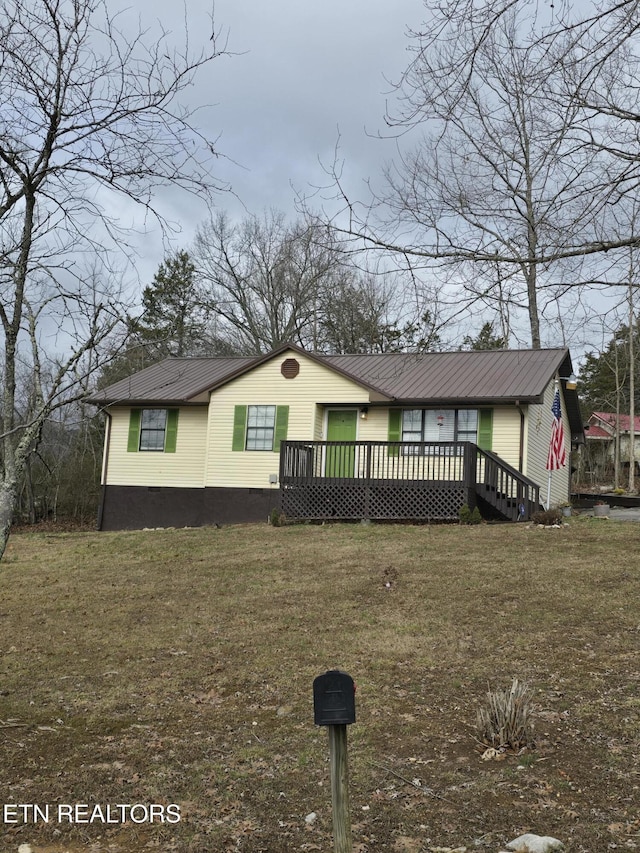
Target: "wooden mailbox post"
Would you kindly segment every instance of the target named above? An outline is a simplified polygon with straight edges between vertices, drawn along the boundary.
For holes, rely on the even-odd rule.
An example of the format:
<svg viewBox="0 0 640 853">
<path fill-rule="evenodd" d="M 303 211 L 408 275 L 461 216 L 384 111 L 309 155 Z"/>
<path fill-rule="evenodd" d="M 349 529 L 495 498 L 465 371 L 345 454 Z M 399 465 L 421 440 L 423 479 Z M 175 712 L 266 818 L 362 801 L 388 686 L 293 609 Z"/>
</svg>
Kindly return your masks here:
<svg viewBox="0 0 640 853">
<path fill-rule="evenodd" d="M 346 673 L 339 670 L 331 670 L 317 677 L 313 684 L 314 706 L 314 721 L 316 725 L 328 727 L 329 737 L 331 784 L 332 798 L 334 842 L 335 853 L 352 853 L 351 827 L 349 812 L 347 744 L 347 725 L 355 723 L 355 685 L 353 679 Z"/>
</svg>

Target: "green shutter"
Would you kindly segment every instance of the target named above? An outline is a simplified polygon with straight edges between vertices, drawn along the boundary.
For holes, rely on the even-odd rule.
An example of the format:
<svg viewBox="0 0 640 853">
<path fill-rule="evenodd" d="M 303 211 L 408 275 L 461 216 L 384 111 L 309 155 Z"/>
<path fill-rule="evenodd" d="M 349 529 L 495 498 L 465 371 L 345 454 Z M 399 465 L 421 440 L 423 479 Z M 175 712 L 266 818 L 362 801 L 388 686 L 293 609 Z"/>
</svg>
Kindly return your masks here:
<svg viewBox="0 0 640 853">
<path fill-rule="evenodd" d="M 130 414 L 130 418 L 127 449 L 127 452 L 137 452 L 139 449 L 140 431 L 141 409 L 131 409 Z"/>
<path fill-rule="evenodd" d="M 244 451 L 245 447 L 246 426 L 247 416 L 247 407 L 239 405 L 234 408 L 233 438 L 232 443 L 232 451 Z"/>
<path fill-rule="evenodd" d="M 280 442 L 286 440 L 287 436 L 289 410 L 289 406 L 276 406 L 276 414 L 274 438 L 274 445 L 273 449 L 276 453 L 280 451 Z"/>
<path fill-rule="evenodd" d="M 389 409 L 388 428 L 388 441 L 393 442 L 397 442 L 401 441 L 402 409 Z M 389 456 L 397 456 L 399 453 L 399 447 L 389 447 Z"/>
<path fill-rule="evenodd" d="M 175 409 L 171 409 L 167 411 L 167 414 L 165 440 L 165 452 L 170 453 L 175 453 L 176 451 L 178 420 L 179 410 Z"/>
<path fill-rule="evenodd" d="M 492 451 L 492 445 L 493 409 L 479 409 L 478 426 L 478 446 L 482 449 Z"/>
</svg>

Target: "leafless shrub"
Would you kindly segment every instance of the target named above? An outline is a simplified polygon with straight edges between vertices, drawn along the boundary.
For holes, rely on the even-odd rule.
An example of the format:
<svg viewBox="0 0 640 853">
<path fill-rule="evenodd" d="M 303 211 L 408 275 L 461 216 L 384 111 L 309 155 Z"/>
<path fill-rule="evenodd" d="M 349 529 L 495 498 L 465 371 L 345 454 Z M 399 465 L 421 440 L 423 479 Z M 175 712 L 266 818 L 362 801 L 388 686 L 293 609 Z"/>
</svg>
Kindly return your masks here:
<svg viewBox="0 0 640 853">
<path fill-rule="evenodd" d="M 496 748 L 510 748 L 516 750 L 534 745 L 533 726 L 531 719 L 530 693 L 528 685 L 514 678 L 510 688 L 503 690 L 487 690 L 486 705 L 479 708 L 477 716 L 477 728 L 482 741 Z"/>
<path fill-rule="evenodd" d="M 532 515 L 532 519 L 533 523 L 548 526 L 560 524 L 562 519 L 562 510 L 558 507 L 553 507 L 547 510 L 542 510 L 537 512 Z"/>
</svg>

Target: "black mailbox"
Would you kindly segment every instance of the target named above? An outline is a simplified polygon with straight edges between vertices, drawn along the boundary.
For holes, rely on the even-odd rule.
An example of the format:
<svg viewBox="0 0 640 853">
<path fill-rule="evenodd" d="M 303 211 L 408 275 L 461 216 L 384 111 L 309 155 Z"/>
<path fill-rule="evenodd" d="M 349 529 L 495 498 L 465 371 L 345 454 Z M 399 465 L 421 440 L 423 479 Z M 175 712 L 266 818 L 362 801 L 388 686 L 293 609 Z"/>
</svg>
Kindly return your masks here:
<svg viewBox="0 0 640 853">
<path fill-rule="evenodd" d="M 347 673 L 337 670 L 331 670 L 315 678 L 313 684 L 314 706 L 314 723 L 319 726 L 334 725 L 342 725 L 355 723 L 355 685 L 353 679 Z"/>
</svg>

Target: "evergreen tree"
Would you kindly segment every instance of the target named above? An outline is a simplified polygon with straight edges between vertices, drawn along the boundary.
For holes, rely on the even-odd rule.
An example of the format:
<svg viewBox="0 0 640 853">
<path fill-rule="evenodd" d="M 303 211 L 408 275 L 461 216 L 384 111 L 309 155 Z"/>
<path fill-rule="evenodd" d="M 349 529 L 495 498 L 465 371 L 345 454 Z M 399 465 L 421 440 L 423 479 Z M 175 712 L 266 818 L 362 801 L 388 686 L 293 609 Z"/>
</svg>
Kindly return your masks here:
<svg viewBox="0 0 640 853">
<path fill-rule="evenodd" d="M 494 334 L 493 324 L 487 321 L 482 327 L 478 335 L 474 338 L 468 335 L 464 337 L 462 344 L 461 349 L 477 351 L 503 349 L 507 349 L 507 341 L 505 337 Z"/>
<path fill-rule="evenodd" d="M 144 289 L 142 301 L 144 312 L 138 320 L 136 330 L 140 336 L 140 340 L 154 360 L 168 356 L 189 356 L 205 354 L 210 343 L 206 299 L 197 279 L 196 268 L 187 251 L 180 251 L 160 264 L 151 284 Z"/>
</svg>

